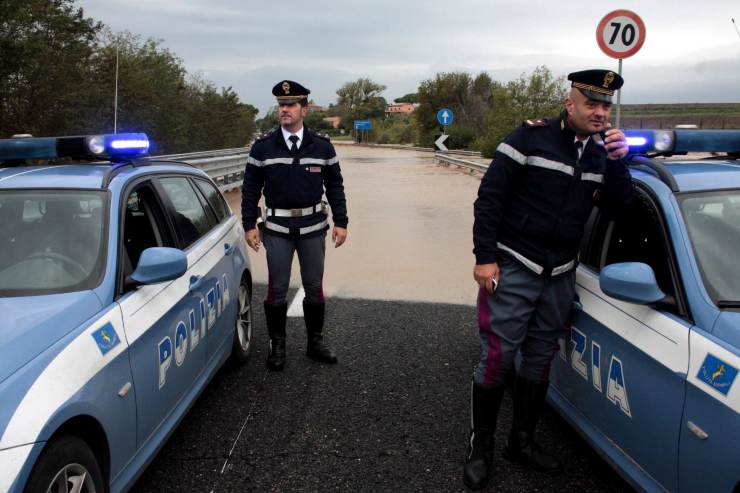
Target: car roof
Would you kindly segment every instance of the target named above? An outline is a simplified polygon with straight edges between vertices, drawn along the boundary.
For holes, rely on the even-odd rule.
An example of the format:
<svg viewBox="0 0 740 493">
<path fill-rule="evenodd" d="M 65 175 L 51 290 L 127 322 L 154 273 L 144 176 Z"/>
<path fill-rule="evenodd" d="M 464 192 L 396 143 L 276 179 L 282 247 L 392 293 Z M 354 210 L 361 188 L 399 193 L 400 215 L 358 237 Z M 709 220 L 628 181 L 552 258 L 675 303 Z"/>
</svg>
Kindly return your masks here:
<svg viewBox="0 0 740 493">
<path fill-rule="evenodd" d="M 100 189 L 108 186 L 107 179 L 114 167 L 121 172 L 125 171 L 127 176 L 166 172 L 190 173 L 196 175 L 205 176 L 204 172 L 187 164 L 166 161 L 146 160 L 136 166 L 116 165 L 109 163 L 79 163 L 18 167 L 0 168 L 0 189 L 91 189 Z"/>
<path fill-rule="evenodd" d="M 697 191 L 740 188 L 740 161 L 732 159 L 723 159 L 719 158 L 696 161 L 668 161 L 664 163 L 675 179 L 681 191 L 693 192 Z"/>
</svg>

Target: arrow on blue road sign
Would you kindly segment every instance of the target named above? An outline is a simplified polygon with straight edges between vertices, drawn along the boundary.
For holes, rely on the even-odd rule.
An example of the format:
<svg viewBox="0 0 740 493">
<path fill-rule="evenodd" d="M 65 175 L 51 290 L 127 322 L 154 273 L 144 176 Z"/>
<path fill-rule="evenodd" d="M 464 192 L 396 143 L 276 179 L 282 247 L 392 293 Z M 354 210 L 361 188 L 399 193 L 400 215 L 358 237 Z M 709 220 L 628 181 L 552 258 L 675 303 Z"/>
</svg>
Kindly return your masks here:
<svg viewBox="0 0 740 493">
<path fill-rule="evenodd" d="M 454 116 L 452 110 L 447 108 L 443 108 L 438 111 L 437 115 L 437 119 L 440 125 L 446 126 L 452 123 Z"/>
</svg>

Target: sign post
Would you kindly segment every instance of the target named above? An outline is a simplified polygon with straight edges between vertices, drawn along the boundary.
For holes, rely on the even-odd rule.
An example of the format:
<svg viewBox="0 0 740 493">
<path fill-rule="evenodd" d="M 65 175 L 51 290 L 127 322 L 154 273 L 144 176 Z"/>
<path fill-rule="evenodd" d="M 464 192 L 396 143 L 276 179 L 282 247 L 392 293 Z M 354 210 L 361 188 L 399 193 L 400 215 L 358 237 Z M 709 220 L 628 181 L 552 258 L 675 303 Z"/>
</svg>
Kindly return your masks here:
<svg viewBox="0 0 740 493">
<path fill-rule="evenodd" d="M 444 141 L 448 138 L 445 131 L 446 127 L 452 123 L 454 119 L 454 115 L 451 109 L 447 108 L 443 108 L 438 111 L 437 115 L 437 119 L 438 123 L 442 126 L 442 134 L 439 138 L 435 140 L 434 144 L 437 149 L 441 151 L 446 151 L 449 149 L 444 145 Z"/>
<path fill-rule="evenodd" d="M 365 130 L 365 140 L 367 143 L 368 137 L 367 139 L 368 131 L 372 129 L 372 122 L 369 120 L 354 120 L 354 129 L 359 141 L 361 141 L 361 135 L 360 131 Z"/>
<path fill-rule="evenodd" d="M 618 75 L 622 75 L 622 60 L 633 55 L 642 47 L 645 40 L 646 30 L 642 19 L 634 12 L 627 10 L 616 10 L 605 15 L 597 26 L 596 37 L 598 45 L 606 55 L 619 60 L 618 67 Z M 621 96 L 621 88 L 617 95 L 617 108 L 616 127 L 620 128 Z"/>
</svg>

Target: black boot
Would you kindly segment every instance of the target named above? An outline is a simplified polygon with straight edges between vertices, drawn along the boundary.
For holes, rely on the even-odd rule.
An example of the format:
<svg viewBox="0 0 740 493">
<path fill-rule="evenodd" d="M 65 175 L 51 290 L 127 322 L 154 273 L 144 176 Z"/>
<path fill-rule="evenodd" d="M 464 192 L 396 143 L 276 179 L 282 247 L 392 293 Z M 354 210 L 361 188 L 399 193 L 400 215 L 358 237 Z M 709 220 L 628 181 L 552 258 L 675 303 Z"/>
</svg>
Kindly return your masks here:
<svg viewBox="0 0 740 493">
<path fill-rule="evenodd" d="M 323 341 L 323 331 L 325 307 L 325 303 L 308 303 L 304 298 L 303 305 L 304 319 L 307 331 L 307 356 L 312 359 L 319 362 L 331 364 L 337 363 L 337 357 L 333 352 Z"/>
<path fill-rule="evenodd" d="M 504 385 L 482 385 L 473 383 L 471 393 L 471 430 L 463 478 L 465 485 L 474 490 L 482 489 L 487 485 L 489 478 L 488 470 L 491 462 L 494 436 L 497 418 L 504 391 Z"/>
<path fill-rule="evenodd" d="M 513 422 L 507 445 L 504 450 L 503 455 L 505 459 L 517 463 L 531 466 L 535 469 L 545 473 L 558 474 L 562 472 L 563 468 L 561 462 L 556 458 L 546 453 L 534 440 L 535 428 L 545 403 L 549 382 L 536 382 L 517 376 L 515 383 L 513 397 Z"/>
<path fill-rule="evenodd" d="M 268 332 L 270 340 L 270 351 L 266 363 L 268 369 L 274 371 L 282 371 L 285 364 L 285 348 L 286 334 L 285 330 L 286 326 L 287 304 L 277 305 L 271 305 L 265 302 L 264 307 Z"/>
</svg>

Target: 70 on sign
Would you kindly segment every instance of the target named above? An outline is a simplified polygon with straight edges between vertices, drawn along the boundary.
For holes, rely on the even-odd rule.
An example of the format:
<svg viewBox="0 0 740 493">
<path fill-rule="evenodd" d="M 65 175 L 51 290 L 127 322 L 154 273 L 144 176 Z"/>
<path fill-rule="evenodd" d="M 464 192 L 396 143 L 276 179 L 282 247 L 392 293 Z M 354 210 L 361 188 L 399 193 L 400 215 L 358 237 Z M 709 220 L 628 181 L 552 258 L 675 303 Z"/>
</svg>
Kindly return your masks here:
<svg viewBox="0 0 740 493">
<path fill-rule="evenodd" d="M 634 55 L 642 46 L 645 40 L 645 25 L 638 15 L 631 11 L 627 10 L 616 10 L 606 15 L 599 24 L 596 31 L 597 43 L 604 53 L 613 58 L 623 59 Z"/>
</svg>

